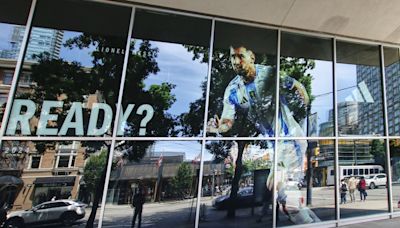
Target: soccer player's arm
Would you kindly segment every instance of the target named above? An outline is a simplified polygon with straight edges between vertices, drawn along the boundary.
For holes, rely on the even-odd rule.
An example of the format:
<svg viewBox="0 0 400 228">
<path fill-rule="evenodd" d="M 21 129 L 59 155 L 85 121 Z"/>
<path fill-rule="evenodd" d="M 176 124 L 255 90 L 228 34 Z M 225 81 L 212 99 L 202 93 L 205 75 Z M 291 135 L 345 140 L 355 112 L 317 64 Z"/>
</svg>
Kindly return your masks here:
<svg viewBox="0 0 400 228">
<path fill-rule="evenodd" d="M 216 115 L 208 122 L 207 131 L 207 132 L 212 133 L 223 133 L 227 132 L 232 128 L 234 121 L 235 112 L 235 108 L 234 104 L 231 103 L 229 99 L 230 93 L 229 86 L 228 86 L 225 91 L 224 95 L 223 104 L 223 111 L 220 118 Z"/>
<path fill-rule="evenodd" d="M 302 98 L 305 105 L 308 105 L 310 100 L 308 94 L 304 85 L 295 79 L 291 77 L 287 76 L 282 76 L 284 77 L 281 77 L 283 87 L 291 90 L 295 89 L 299 94 Z"/>
</svg>

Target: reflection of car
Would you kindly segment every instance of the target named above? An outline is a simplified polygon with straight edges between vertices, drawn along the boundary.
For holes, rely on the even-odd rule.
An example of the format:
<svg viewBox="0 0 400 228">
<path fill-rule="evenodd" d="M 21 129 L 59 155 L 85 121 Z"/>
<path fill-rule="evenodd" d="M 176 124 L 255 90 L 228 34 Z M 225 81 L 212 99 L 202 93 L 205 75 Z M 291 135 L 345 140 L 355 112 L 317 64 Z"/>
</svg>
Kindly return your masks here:
<svg viewBox="0 0 400 228">
<path fill-rule="evenodd" d="M 300 181 L 295 180 L 291 178 L 290 177 L 286 183 L 286 186 L 291 187 L 289 188 L 294 187 L 298 187 L 296 188 L 301 189 L 303 187 L 303 183 Z"/>
<path fill-rule="evenodd" d="M 379 186 L 386 186 L 387 182 L 386 174 L 382 173 L 380 174 L 376 174 L 369 176 L 366 179 L 365 177 L 366 185 L 371 189 L 373 189 Z"/>
<path fill-rule="evenodd" d="M 47 223 L 60 222 L 67 226 L 69 226 L 74 222 L 84 217 L 85 215 L 85 208 L 87 205 L 82 203 L 71 200 L 57 200 L 53 201 L 45 202 L 25 211 L 18 211 L 12 212 L 7 215 L 6 227 L 23 227 L 27 224 L 42 224 Z"/>
<path fill-rule="evenodd" d="M 259 204 L 254 204 L 254 202 L 253 187 L 245 187 L 238 190 L 237 197 L 235 204 L 237 207 L 244 207 L 259 206 Z M 212 203 L 213 207 L 220 210 L 221 209 L 226 209 L 229 207 L 229 203 L 230 191 L 228 191 L 226 195 L 221 196 L 214 199 Z"/>
</svg>

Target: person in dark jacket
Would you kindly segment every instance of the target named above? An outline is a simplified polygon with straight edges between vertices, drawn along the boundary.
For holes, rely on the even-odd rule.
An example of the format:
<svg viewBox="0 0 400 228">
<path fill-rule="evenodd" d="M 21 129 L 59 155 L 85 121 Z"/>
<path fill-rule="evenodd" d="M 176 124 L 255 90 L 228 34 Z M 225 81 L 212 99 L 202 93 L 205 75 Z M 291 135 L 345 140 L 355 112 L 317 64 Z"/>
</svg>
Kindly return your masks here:
<svg viewBox="0 0 400 228">
<path fill-rule="evenodd" d="M 145 202 L 145 195 L 142 187 L 140 187 L 135 195 L 133 196 L 132 205 L 135 208 L 131 226 L 132 228 L 135 227 L 136 218 L 138 217 L 138 228 L 142 227 L 141 226 L 142 214 L 143 209 L 143 205 Z"/>
</svg>

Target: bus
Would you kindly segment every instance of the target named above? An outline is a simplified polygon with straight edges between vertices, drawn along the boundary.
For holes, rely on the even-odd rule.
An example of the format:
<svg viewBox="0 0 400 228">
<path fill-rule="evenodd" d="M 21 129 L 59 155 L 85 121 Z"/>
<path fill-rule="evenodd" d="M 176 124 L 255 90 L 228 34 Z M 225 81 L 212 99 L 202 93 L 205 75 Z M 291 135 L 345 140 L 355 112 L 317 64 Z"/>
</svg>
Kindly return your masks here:
<svg viewBox="0 0 400 228">
<path fill-rule="evenodd" d="M 353 166 L 339 166 L 339 180 L 341 180 L 344 178 L 352 176 L 362 176 L 367 177 L 371 175 L 382 173 L 384 173 L 384 168 L 380 165 L 355 165 Z M 329 186 L 334 185 L 335 181 L 335 177 L 334 172 L 335 174 L 334 168 L 335 167 L 331 166 L 327 168 L 327 183 L 325 183 Z"/>
</svg>

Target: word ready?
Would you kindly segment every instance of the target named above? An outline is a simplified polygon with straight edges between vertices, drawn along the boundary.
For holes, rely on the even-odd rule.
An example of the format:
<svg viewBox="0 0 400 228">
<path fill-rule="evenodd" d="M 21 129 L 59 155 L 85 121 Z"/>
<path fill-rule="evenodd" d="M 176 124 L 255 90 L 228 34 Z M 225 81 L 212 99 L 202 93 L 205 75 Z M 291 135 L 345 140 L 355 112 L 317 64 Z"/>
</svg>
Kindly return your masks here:
<svg viewBox="0 0 400 228">
<path fill-rule="evenodd" d="M 56 112 L 52 113 L 52 110 L 63 109 L 64 101 L 55 101 L 45 100 L 43 102 L 38 121 L 36 131 L 36 135 L 59 136 L 65 136 L 70 129 L 75 130 L 75 135 L 81 136 L 85 135 L 90 136 L 100 136 L 109 131 L 113 118 L 113 113 L 112 109 L 108 104 L 102 103 L 93 103 L 90 114 L 86 135 L 84 131 L 84 122 L 83 118 L 84 110 L 82 102 L 72 102 L 65 118 L 60 128 L 48 126 L 52 122 L 57 122 L 59 116 Z M 25 99 L 16 99 L 14 101 L 6 134 L 9 135 L 15 135 L 19 128 L 21 135 L 31 135 L 31 128 L 30 121 L 34 116 L 37 110 L 37 105 L 33 101 Z M 142 136 L 146 135 L 146 125 L 152 118 L 154 114 L 154 110 L 152 106 L 148 104 L 142 104 L 136 109 L 136 114 L 141 116 L 142 119 L 140 123 L 139 135 Z M 123 135 L 126 126 L 127 120 L 131 114 L 136 104 L 129 104 L 125 111 L 121 110 L 118 126 L 117 135 L 119 136 Z M 99 115 L 102 111 L 103 115 Z"/>
</svg>

